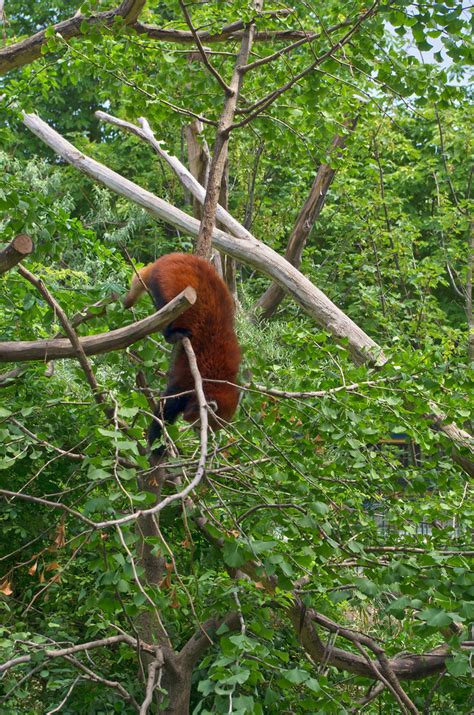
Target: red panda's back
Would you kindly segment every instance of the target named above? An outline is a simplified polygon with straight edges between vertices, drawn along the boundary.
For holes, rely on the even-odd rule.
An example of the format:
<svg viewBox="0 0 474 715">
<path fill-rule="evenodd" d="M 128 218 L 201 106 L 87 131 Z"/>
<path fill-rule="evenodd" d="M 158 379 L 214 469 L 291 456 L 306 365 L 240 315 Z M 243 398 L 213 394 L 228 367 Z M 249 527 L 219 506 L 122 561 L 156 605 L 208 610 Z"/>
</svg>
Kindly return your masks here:
<svg viewBox="0 0 474 715">
<path fill-rule="evenodd" d="M 172 253 L 162 257 L 149 267 L 145 280 L 156 297 L 164 302 L 168 302 L 188 286 L 194 287 L 197 294 L 197 302 L 173 322 L 173 328 L 191 331 L 192 343 L 198 359 L 199 367 L 203 376 L 217 379 L 235 381 L 240 362 L 240 350 L 234 330 L 234 307 L 232 297 L 227 287 L 211 265 L 206 261 L 190 254 Z"/>
<path fill-rule="evenodd" d="M 202 259 L 189 254 L 173 253 L 161 257 L 151 266 L 150 274 L 147 281 L 152 290 L 157 290 L 164 303 L 168 302 L 188 286 L 194 287 L 197 294 L 197 301 L 185 313 L 174 321 L 175 327 L 187 328 L 196 336 L 213 328 L 211 335 L 219 329 L 228 325 L 233 327 L 234 314 L 232 298 L 226 286 L 209 263 Z"/>
</svg>

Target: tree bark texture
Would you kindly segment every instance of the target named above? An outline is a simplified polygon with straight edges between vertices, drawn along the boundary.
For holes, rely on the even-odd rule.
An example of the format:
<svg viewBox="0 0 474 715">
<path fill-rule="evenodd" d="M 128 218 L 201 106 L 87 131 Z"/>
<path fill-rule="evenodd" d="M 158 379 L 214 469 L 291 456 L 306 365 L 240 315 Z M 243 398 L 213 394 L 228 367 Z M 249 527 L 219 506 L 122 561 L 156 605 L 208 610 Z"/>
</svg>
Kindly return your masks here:
<svg viewBox="0 0 474 715">
<path fill-rule="evenodd" d="M 0 274 L 7 272 L 21 261 L 28 255 L 32 253 L 34 247 L 32 239 L 27 234 L 19 234 L 4 248 L 0 252 Z"/>
<path fill-rule="evenodd" d="M 196 294 L 193 288 L 188 287 L 161 310 L 148 317 L 124 327 L 105 333 L 79 338 L 80 344 L 86 355 L 100 354 L 124 348 L 154 332 L 160 331 L 195 302 Z M 53 339 L 33 341 L 20 341 L 0 342 L 0 362 L 46 361 L 56 359 L 75 357 L 76 352 L 69 339 Z"/>
<path fill-rule="evenodd" d="M 199 183 L 205 189 L 207 185 L 209 171 L 210 153 L 207 143 L 202 133 L 202 124 L 199 120 L 195 120 L 185 127 L 184 132 L 186 141 L 188 158 L 188 163 L 191 174 Z M 193 195 L 193 214 L 196 219 L 201 220 L 202 216 L 202 203 Z"/>
</svg>

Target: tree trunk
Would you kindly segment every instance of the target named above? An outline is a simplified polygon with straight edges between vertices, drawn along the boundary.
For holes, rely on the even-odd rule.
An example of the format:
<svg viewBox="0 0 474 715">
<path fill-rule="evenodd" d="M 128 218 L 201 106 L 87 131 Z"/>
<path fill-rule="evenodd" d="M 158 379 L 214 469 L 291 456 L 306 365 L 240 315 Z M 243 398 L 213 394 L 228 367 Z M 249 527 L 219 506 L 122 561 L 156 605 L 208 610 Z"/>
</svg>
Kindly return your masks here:
<svg viewBox="0 0 474 715">
<path fill-rule="evenodd" d="M 320 165 L 308 196 L 299 214 L 294 227 L 291 233 L 285 254 L 285 258 L 296 268 L 300 267 L 302 253 L 310 233 L 323 208 L 327 193 L 336 172 L 329 164 L 325 163 Z M 274 282 L 265 292 L 256 303 L 255 308 L 260 311 L 261 317 L 268 319 L 274 314 L 285 295 L 284 290 Z M 329 152 L 340 151 L 346 144 L 346 135 L 336 135 L 331 144 Z M 352 131 L 357 123 L 357 117 L 353 120 L 346 122 L 346 126 Z"/>
</svg>

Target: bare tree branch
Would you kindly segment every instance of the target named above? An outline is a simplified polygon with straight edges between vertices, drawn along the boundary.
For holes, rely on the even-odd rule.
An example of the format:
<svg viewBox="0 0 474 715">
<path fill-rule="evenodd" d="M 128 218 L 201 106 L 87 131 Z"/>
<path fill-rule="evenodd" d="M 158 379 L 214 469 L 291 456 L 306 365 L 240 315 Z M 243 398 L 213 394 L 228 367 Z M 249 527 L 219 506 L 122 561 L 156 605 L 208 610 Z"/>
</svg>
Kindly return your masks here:
<svg viewBox="0 0 474 715">
<path fill-rule="evenodd" d="M 63 327 L 84 373 L 97 403 L 103 405 L 105 402 L 105 397 L 99 386 L 92 368 L 77 335 L 66 314 L 62 308 L 46 287 L 42 280 L 37 278 L 23 266 L 19 266 L 18 272 L 33 285 L 37 288 L 57 316 Z"/>
<path fill-rule="evenodd" d="M 148 674 L 145 698 L 139 709 L 140 715 L 147 715 L 150 706 L 152 702 L 156 683 L 157 672 L 163 667 L 164 661 L 161 649 L 157 648 L 156 658 L 152 660 L 148 667 Z"/>
<path fill-rule="evenodd" d="M 161 330 L 196 301 L 195 290 L 189 287 L 160 310 L 148 317 L 124 327 L 105 333 L 78 338 L 85 355 L 94 355 L 125 348 L 150 334 Z M 48 340 L 0 342 L 0 362 L 7 362 L 42 361 L 75 357 L 75 350 L 68 339 L 53 339 Z"/>
<path fill-rule="evenodd" d="M 86 642 L 65 648 L 59 649 L 43 649 L 42 651 L 46 658 L 64 657 L 86 651 L 92 650 L 97 648 L 106 647 L 121 643 L 126 643 L 134 648 L 138 647 L 154 654 L 154 647 L 146 644 L 141 641 L 137 643 L 136 639 L 126 634 L 118 634 L 120 635 L 111 636 L 93 641 Z M 33 658 L 33 654 L 24 654 L 24 655 L 13 658 L 0 665 L 0 673 L 4 672 L 15 666 L 25 663 L 31 662 Z"/>
<path fill-rule="evenodd" d="M 293 43 L 284 47 L 270 55 L 265 56 L 246 65 L 241 68 L 241 71 L 245 73 L 252 70 L 274 61 L 282 56 L 291 52 L 304 44 L 310 43 L 323 36 L 327 36 L 332 33 L 342 28 L 352 24 L 352 20 L 346 20 L 335 25 L 325 29 L 324 32 L 312 33 L 300 38 Z"/>
<path fill-rule="evenodd" d="M 310 65 L 295 75 L 283 85 L 269 93 L 250 106 L 239 110 L 239 112 L 248 115 L 242 120 L 232 125 L 229 130 L 232 130 L 244 126 L 250 122 L 259 114 L 264 111 L 280 96 L 287 91 L 308 74 L 339 50 L 346 45 L 359 30 L 362 24 L 371 17 L 376 14 L 379 3 L 379 0 L 375 0 L 369 8 L 359 16 L 350 29 L 342 38 L 323 54 L 315 59 Z"/>
<path fill-rule="evenodd" d="M 127 25 L 135 23 L 145 4 L 146 0 L 123 0 L 116 9 L 102 12 L 86 17 L 79 13 L 68 19 L 53 25 L 55 34 L 59 34 L 66 40 L 83 34 L 82 29 L 84 22 L 88 28 L 99 26 L 111 27 L 117 18 L 121 17 Z M 43 46 L 47 41 L 47 30 L 41 30 L 32 36 L 8 46 L 0 50 L 0 75 L 4 74 L 15 68 L 29 64 L 41 56 Z"/>
<path fill-rule="evenodd" d="M 227 160 L 230 133 L 236 110 L 243 78 L 242 67 L 247 63 L 251 49 L 256 25 L 252 22 L 246 28 L 242 38 L 240 50 L 236 60 L 231 80 L 228 88 L 226 88 L 224 106 L 218 123 L 216 136 L 212 154 L 206 191 L 202 212 L 202 216 L 195 250 L 195 254 L 209 260 L 211 253 L 212 235 L 216 222 L 216 214 L 221 184 Z M 253 0 L 253 5 L 256 11 L 261 11 L 263 4 L 263 0 Z"/>
<path fill-rule="evenodd" d="M 225 81 L 214 67 L 208 58 L 198 33 L 195 29 L 185 3 L 181 0 L 178 0 L 187 24 L 190 29 L 203 62 L 207 69 L 217 81 L 226 94 L 232 91 Z"/>
<path fill-rule="evenodd" d="M 65 658 L 66 660 L 79 670 L 85 674 L 85 678 L 94 682 L 100 683 L 117 691 L 124 700 L 132 705 L 137 712 L 139 711 L 139 706 L 134 697 L 117 681 L 111 680 L 100 675 L 87 666 L 78 659 L 68 654 Z"/>
<path fill-rule="evenodd" d="M 32 239 L 27 234 L 19 234 L 11 241 L 12 242 L 0 251 L 0 275 L 8 271 L 22 260 L 33 251 L 34 247 Z"/>
</svg>

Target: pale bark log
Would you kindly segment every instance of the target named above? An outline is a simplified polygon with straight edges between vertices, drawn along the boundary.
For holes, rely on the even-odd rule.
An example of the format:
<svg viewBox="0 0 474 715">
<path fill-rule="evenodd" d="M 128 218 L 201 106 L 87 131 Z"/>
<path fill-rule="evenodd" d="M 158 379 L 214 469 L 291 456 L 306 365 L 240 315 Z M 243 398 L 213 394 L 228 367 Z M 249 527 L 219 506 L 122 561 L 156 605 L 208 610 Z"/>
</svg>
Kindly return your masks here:
<svg viewBox="0 0 474 715">
<path fill-rule="evenodd" d="M 440 411 L 436 404 L 431 402 L 430 407 L 433 411 L 433 415 L 430 416 L 433 422 L 433 426 L 441 431 L 452 441 L 461 447 L 466 449 L 474 454 L 474 437 L 465 430 L 459 427 L 454 423 L 446 423 L 447 415 Z"/>
<path fill-rule="evenodd" d="M 149 142 L 155 150 L 171 167 L 183 185 L 197 200 L 201 206 L 204 202 L 206 193 L 204 186 L 200 183 L 178 158 L 170 154 L 162 148 L 161 143 L 154 135 L 146 119 L 139 119 L 140 127 L 99 110 L 94 113 L 97 118 L 129 131 L 144 140 Z M 254 236 L 223 207 L 218 204 L 216 214 L 217 221 L 227 228 L 229 232 L 237 238 L 245 240 L 256 240 Z M 33 118 L 40 123 L 41 128 L 46 128 L 47 132 L 40 138 L 47 143 L 48 129 L 50 138 L 62 137 L 51 129 L 35 115 L 26 115 Z M 61 154 L 68 161 L 73 162 Z"/>
<path fill-rule="evenodd" d="M 337 339 L 347 339 L 349 352 L 356 363 L 384 364 L 387 360 L 380 347 L 301 273 L 272 249 L 259 241 L 226 211 L 219 205 L 216 214 L 219 220 L 233 232 L 234 236 L 217 229 L 213 230 L 213 242 L 219 249 L 243 263 L 248 264 L 272 278 L 288 292 L 320 326 L 326 329 Z M 36 115 L 24 114 L 24 124 L 57 153 L 74 166 L 117 193 L 142 206 L 155 217 L 175 226 L 186 233 L 196 237 L 200 224 L 193 218 L 96 161 L 82 154 Z M 155 140 L 157 149 L 173 168 L 182 182 L 195 196 L 203 198 L 205 192 L 179 160 L 167 154 Z M 101 112 L 96 114 L 101 118 L 109 118 Z"/>
<path fill-rule="evenodd" d="M 27 234 L 19 234 L 4 248 L 0 252 L 0 275 L 8 271 L 16 265 L 32 252 L 34 247 L 32 239 Z"/>
<path fill-rule="evenodd" d="M 110 332 L 78 338 L 85 355 L 101 354 L 126 347 L 154 332 L 161 330 L 196 301 L 196 294 L 193 288 L 188 287 L 162 309 L 144 319 Z M 0 362 L 8 362 L 41 361 L 65 358 L 76 357 L 76 351 L 69 339 L 57 339 L 53 338 L 48 340 L 0 342 Z"/>
</svg>

